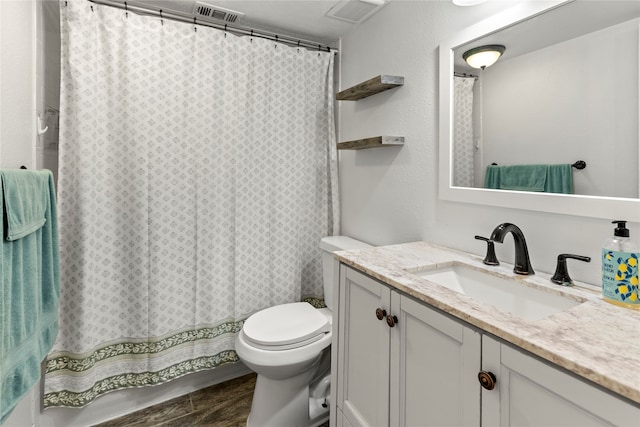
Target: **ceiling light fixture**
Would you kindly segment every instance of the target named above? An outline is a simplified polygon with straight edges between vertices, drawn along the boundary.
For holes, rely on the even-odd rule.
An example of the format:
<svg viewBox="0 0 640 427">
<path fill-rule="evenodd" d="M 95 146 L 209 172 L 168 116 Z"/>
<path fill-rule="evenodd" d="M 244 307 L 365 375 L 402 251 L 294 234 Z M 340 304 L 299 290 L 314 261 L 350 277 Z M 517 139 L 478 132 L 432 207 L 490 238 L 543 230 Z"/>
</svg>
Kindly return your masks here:
<svg viewBox="0 0 640 427">
<path fill-rule="evenodd" d="M 486 45 L 473 48 L 463 53 L 463 58 L 471 67 L 484 70 L 485 68 L 494 64 L 505 51 L 505 46 L 501 45 Z"/>
</svg>

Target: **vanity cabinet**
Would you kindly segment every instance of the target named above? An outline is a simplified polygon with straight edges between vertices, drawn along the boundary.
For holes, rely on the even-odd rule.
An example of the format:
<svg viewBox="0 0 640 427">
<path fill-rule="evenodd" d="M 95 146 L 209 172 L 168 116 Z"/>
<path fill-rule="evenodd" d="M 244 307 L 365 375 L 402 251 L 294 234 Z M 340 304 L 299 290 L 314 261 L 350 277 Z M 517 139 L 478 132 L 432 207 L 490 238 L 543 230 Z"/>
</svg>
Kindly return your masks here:
<svg viewBox="0 0 640 427">
<path fill-rule="evenodd" d="M 479 425 L 480 411 L 480 386 L 476 376 L 480 368 L 481 334 L 361 273 L 342 265 L 340 272 L 339 338 L 337 367 L 338 371 L 336 425 L 353 427 L 394 425 L 410 426 Z"/>
<path fill-rule="evenodd" d="M 332 426 L 342 427 L 383 426 L 559 426 L 637 426 L 640 419 L 640 406 L 629 402 L 569 373 L 440 312 L 426 304 L 409 297 L 387 285 L 341 263 L 340 267 L 338 317 L 334 321 L 338 349 L 333 368 L 337 370 L 332 411 Z M 479 379 L 480 373 L 486 380 L 482 387 Z"/>
<path fill-rule="evenodd" d="M 482 336 L 482 359 L 483 371 L 493 373 L 497 379 L 494 390 L 482 389 L 482 426 L 581 426 L 640 426 L 640 408 L 568 373 L 487 335 Z"/>
</svg>

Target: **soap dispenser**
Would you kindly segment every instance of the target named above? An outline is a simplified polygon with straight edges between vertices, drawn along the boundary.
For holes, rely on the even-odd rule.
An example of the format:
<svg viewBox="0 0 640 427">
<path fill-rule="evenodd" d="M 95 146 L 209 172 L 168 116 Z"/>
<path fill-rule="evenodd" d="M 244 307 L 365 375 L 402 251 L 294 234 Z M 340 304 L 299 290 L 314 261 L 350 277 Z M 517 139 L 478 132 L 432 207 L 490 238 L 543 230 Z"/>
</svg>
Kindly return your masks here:
<svg viewBox="0 0 640 427">
<path fill-rule="evenodd" d="M 612 224 L 617 224 L 613 237 L 606 242 L 602 250 L 602 294 L 605 301 L 621 306 L 640 310 L 640 297 L 638 289 L 639 284 L 638 271 L 638 259 L 640 255 L 640 247 L 629 238 L 629 231 L 626 227 L 626 220 L 614 220 Z"/>
</svg>

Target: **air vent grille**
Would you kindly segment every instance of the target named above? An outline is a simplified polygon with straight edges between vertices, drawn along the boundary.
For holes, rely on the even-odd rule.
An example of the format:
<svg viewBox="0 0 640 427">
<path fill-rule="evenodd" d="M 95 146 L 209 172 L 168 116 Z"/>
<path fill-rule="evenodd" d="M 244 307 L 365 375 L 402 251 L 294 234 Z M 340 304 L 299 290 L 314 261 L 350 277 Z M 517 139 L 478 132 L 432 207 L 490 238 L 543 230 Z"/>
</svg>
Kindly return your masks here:
<svg viewBox="0 0 640 427">
<path fill-rule="evenodd" d="M 340 0 L 327 12 L 327 16 L 345 21 L 356 24 L 361 23 L 374 14 L 385 5 L 385 0 Z"/>
<path fill-rule="evenodd" d="M 201 2 L 196 2 L 194 9 L 193 15 L 201 19 L 219 21 L 231 23 L 239 23 L 244 16 L 243 13 L 231 10 Z"/>
</svg>

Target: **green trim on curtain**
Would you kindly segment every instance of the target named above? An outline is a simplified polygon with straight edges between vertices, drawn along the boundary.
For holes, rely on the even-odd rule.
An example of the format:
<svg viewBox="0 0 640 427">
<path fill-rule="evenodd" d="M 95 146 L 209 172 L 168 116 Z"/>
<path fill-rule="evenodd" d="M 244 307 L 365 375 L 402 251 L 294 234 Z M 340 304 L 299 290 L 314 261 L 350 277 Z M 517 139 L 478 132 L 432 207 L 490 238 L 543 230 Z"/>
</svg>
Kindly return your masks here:
<svg viewBox="0 0 640 427">
<path fill-rule="evenodd" d="M 84 407 L 103 394 L 113 391 L 137 387 L 159 385 L 191 373 L 214 368 L 225 364 L 240 361 L 233 349 L 219 353 L 213 356 L 201 357 L 182 362 L 156 372 L 129 373 L 110 377 L 98 381 L 88 390 L 80 392 L 74 392 L 66 390 L 48 393 L 43 396 L 44 407 L 72 407 L 77 408 Z"/>
</svg>

